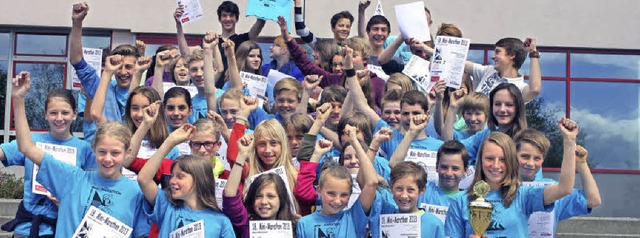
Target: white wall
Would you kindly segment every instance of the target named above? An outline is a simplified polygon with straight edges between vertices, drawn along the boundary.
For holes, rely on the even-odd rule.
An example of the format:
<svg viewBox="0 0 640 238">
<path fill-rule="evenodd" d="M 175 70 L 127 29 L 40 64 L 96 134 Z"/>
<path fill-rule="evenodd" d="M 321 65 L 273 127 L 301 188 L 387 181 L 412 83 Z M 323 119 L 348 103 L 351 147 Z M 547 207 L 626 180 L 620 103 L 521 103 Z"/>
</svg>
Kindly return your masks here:
<svg viewBox="0 0 640 238">
<path fill-rule="evenodd" d="M 572 0 L 554 1 L 550 0 L 526 1 L 493 0 L 473 1 L 454 1 L 438 0 L 426 2 L 432 12 L 434 23 L 433 32 L 441 22 L 456 23 L 463 31 L 464 36 L 472 39 L 474 43 L 492 44 L 501 37 L 510 36 L 520 37 L 533 36 L 538 39 L 539 45 L 599 48 L 637 49 L 640 41 L 640 31 L 636 30 L 640 23 L 639 13 L 640 1 L 632 0 L 605 1 L 599 0 Z M 87 17 L 85 27 L 96 28 L 121 29 L 135 33 L 174 33 L 175 29 L 172 14 L 176 4 L 174 0 L 161 1 L 145 0 L 90 0 L 90 15 Z M 22 0 L 18 1 L 0 0 L 0 5 L 5 10 L 0 16 L 0 26 L 41 26 L 70 27 L 71 0 L 44 1 L 40 0 Z M 307 25 L 322 37 L 330 37 L 329 20 L 333 13 L 343 10 L 348 10 L 357 15 L 357 0 L 307 0 Z M 215 11 L 220 1 L 201 1 L 205 12 L 205 19 L 185 27 L 186 33 L 201 34 L 208 30 L 220 31 Z M 390 20 L 395 23 L 394 4 L 411 2 L 415 0 L 382 0 L 385 12 Z M 237 31 L 247 31 L 256 19 L 242 17 Z M 276 24 L 270 21 L 263 32 L 263 36 L 274 36 L 278 33 Z M 246 0 L 239 0 L 240 10 L 244 12 Z M 376 0 L 367 12 L 367 16 L 371 17 Z M 392 25 L 393 33 L 397 35 L 397 25 Z M 352 27 L 352 35 L 356 35 L 356 28 Z M 346 2 L 350 5 L 338 7 Z"/>
</svg>

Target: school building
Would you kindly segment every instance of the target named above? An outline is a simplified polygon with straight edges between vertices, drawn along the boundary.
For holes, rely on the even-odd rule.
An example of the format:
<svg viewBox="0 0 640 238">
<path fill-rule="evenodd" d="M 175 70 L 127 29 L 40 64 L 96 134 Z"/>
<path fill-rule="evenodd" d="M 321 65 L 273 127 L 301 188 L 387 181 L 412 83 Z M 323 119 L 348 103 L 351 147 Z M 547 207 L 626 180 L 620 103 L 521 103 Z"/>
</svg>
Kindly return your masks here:
<svg viewBox="0 0 640 238">
<path fill-rule="evenodd" d="M 455 1 L 434 0 L 425 2 L 431 11 L 433 22 L 431 34 L 444 22 L 456 24 L 472 43 L 469 59 L 479 63 L 492 64 L 493 44 L 502 37 L 533 37 L 537 40 L 543 77 L 543 89 L 539 98 L 526 107 L 535 115 L 530 118 L 530 125 L 551 135 L 557 132 L 557 120 L 565 114 L 580 123 L 580 141 L 589 151 L 589 162 L 597 179 L 603 199 L 603 205 L 593 211 L 594 216 L 615 217 L 640 217 L 640 209 L 635 208 L 635 199 L 640 196 L 640 143 L 640 40 L 638 11 L 640 2 L 635 0 L 601 1 L 596 0 L 532 1 L 487 0 L 483 1 Z M 68 62 L 72 0 L 49 1 L 27 0 L 16 1 L 0 0 L 4 10 L 0 17 L 0 103 L 3 107 L 0 116 L 0 135 L 5 143 L 14 138 L 10 97 L 10 77 L 23 70 L 30 70 L 34 83 L 27 99 L 27 112 L 33 132 L 47 130 L 44 115 L 44 100 L 46 93 L 56 87 L 72 88 L 72 67 Z M 153 55 L 159 45 L 176 43 L 173 14 L 177 1 L 121 0 L 99 1 L 89 0 L 90 11 L 84 22 L 83 46 L 90 48 L 108 48 L 142 39 L 147 45 L 146 55 Z M 358 1 L 324 0 L 308 0 L 305 7 L 306 25 L 317 35 L 324 38 L 332 38 L 329 20 L 334 13 L 349 9 L 357 20 Z M 205 17 L 184 27 L 191 45 L 198 44 L 205 31 L 221 32 L 215 11 L 221 1 L 201 1 Z M 279 32 L 276 22 L 268 21 L 261 35 L 260 42 L 266 62 L 270 43 Z M 398 35 L 394 5 L 412 2 L 416 0 L 380 0 L 386 17 L 392 22 L 392 35 Z M 255 21 L 255 17 L 244 17 L 247 0 L 236 0 L 240 7 L 241 15 L 237 28 L 238 33 L 246 32 Z M 556 177 L 559 170 L 549 161 L 545 174 Z M 366 19 L 373 15 L 377 0 L 373 0 L 366 12 Z M 521 74 L 528 75 L 528 62 L 521 68 Z M 351 36 L 358 35 L 355 23 L 351 30 Z M 82 132 L 79 118 L 77 129 L 79 137 Z"/>
</svg>

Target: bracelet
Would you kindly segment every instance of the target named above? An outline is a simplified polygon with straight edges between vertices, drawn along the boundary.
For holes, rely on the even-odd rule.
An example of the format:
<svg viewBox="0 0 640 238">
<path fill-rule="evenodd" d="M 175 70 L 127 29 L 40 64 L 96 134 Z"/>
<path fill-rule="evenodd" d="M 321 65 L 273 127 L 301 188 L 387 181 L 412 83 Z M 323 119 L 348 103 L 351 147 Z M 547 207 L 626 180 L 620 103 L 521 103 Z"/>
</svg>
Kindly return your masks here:
<svg viewBox="0 0 640 238">
<path fill-rule="evenodd" d="M 369 148 L 369 150 L 376 151 L 377 153 L 377 149 L 373 149 L 370 145 Z"/>
<path fill-rule="evenodd" d="M 356 73 L 355 69 L 351 68 L 352 69 L 348 69 L 344 70 L 345 73 L 347 77 L 353 77 L 357 74 Z"/>
<path fill-rule="evenodd" d="M 237 161 L 235 161 L 234 164 L 239 166 L 242 167 L 244 166 L 244 163 L 240 163 Z"/>
<path fill-rule="evenodd" d="M 540 52 L 536 50 L 537 51 L 531 51 L 529 54 L 529 58 L 540 58 Z"/>
<path fill-rule="evenodd" d="M 235 116 L 236 121 L 237 120 L 239 119 L 240 120 L 244 120 L 242 121 L 248 122 L 248 121 L 247 117 L 237 116 Z"/>
</svg>

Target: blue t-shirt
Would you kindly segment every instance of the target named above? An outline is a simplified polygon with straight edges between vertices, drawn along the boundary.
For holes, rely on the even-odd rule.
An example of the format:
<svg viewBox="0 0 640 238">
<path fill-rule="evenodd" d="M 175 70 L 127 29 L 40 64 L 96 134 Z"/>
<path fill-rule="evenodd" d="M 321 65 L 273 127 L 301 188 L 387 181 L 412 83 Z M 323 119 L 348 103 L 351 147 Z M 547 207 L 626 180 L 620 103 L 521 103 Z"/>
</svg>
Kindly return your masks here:
<svg viewBox="0 0 640 238">
<path fill-rule="evenodd" d="M 333 215 L 325 215 L 317 211 L 307 216 L 305 216 L 299 219 L 296 230 L 298 238 L 331 237 L 359 238 L 364 237 L 366 225 L 367 225 L 369 218 L 365 213 L 359 198 L 351 208 Z"/>
<path fill-rule="evenodd" d="M 527 237 L 529 233 L 528 230 L 528 218 L 533 212 L 542 211 L 550 211 L 554 209 L 554 204 L 544 205 L 544 186 L 519 186 L 515 199 L 508 208 L 504 206 L 502 197 L 498 190 L 489 192 L 485 199 L 493 205 L 493 211 L 490 223 L 484 235 L 488 237 Z M 449 208 L 445 224 L 446 235 L 453 238 L 466 238 L 473 233 L 469 219 L 469 200 L 466 193 L 461 193 L 453 199 L 455 200 Z"/>
<path fill-rule="evenodd" d="M 438 187 L 436 183 L 431 181 L 427 181 L 426 189 L 424 194 L 419 197 L 417 205 L 420 208 L 424 204 L 428 204 L 449 207 L 453 201 L 454 202 L 452 198 L 447 195 Z"/>
<path fill-rule="evenodd" d="M 89 207 L 93 206 L 112 216 L 121 222 L 133 228 L 132 237 L 148 234 L 150 227 L 142 210 L 144 197 L 137 183 L 123 176 L 116 180 L 103 179 L 96 171 L 83 171 L 77 168 L 56 160 L 49 154 L 45 153 L 37 178 L 38 182 L 42 183 L 60 202 L 58 219 L 56 229 L 56 237 L 66 238 L 71 237 L 80 223 Z"/>
<path fill-rule="evenodd" d="M 128 95 L 129 88 L 122 88 L 118 87 L 116 80 L 111 80 L 111 81 L 108 87 L 104 104 L 103 114 L 106 120 L 111 121 L 117 121 L 122 122 L 125 111 L 125 107 Z M 76 71 L 76 73 L 89 98 L 93 99 L 98 88 L 100 78 L 95 69 L 91 66 L 83 59 L 76 64 L 72 65 Z"/>
<path fill-rule="evenodd" d="M 97 131 L 96 124 L 92 121 L 88 121 L 84 120 L 83 123 L 83 132 L 84 140 L 87 142 L 91 143 L 95 135 L 96 129 Z M 79 94 L 78 95 L 77 105 L 78 111 L 78 116 L 86 118 L 91 116 L 89 114 L 85 114 L 86 100 L 85 95 L 81 93 Z"/>
<path fill-rule="evenodd" d="M 579 189 L 573 189 L 572 193 L 560 199 L 555 202 L 554 215 L 554 234 L 555 232 L 559 221 L 565 220 L 575 216 L 585 215 L 590 214 L 592 209 L 588 207 L 587 200 L 586 196 L 583 190 Z M 535 178 L 534 181 L 537 182 L 550 182 L 557 183 L 555 180 L 547 178 Z"/>
<path fill-rule="evenodd" d="M 207 118 L 208 112 L 208 107 L 207 103 L 206 98 L 203 94 L 197 94 L 191 98 L 192 108 L 192 113 L 189 117 L 189 118 L 188 122 L 192 124 L 199 119 Z M 218 89 L 216 91 L 216 98 L 219 99 L 225 91 L 226 90 Z"/>
<path fill-rule="evenodd" d="M 58 207 L 43 195 L 36 194 L 32 193 L 34 163 L 19 152 L 17 143 L 14 139 L 12 142 L 0 145 L 6 159 L 2 162 L 4 166 L 24 166 L 24 181 L 23 188 L 24 192 L 23 203 L 26 210 L 36 215 L 44 215 L 50 218 L 56 218 L 58 214 Z M 96 168 L 96 159 L 89 143 L 74 137 L 69 138 L 64 140 L 60 140 L 54 137 L 49 133 L 31 133 L 34 142 L 44 143 L 74 147 L 76 150 L 76 167 L 86 170 L 92 170 Z M 13 233 L 28 236 L 32 225 L 30 222 L 18 224 Z M 39 232 L 40 236 L 53 234 L 52 227 L 42 223 L 39 228 Z"/>
<path fill-rule="evenodd" d="M 208 209 L 200 210 L 192 210 L 185 206 L 176 207 L 169 202 L 167 193 L 162 190 L 158 190 L 155 201 L 155 204 L 152 208 L 149 203 L 145 201 L 144 204 L 144 211 L 150 220 L 159 225 L 160 228 L 158 237 L 169 237 L 169 234 L 175 230 L 189 224 L 200 220 L 204 220 L 204 227 L 205 237 L 235 237 L 235 235 L 230 219 L 222 213 Z"/>
<path fill-rule="evenodd" d="M 271 114 L 265 111 L 262 107 L 258 107 L 255 111 L 251 112 L 248 118 L 250 128 L 255 130 L 255 129 L 259 123 L 266 120 L 275 119 L 279 121 L 280 123 L 284 124 L 284 119 L 279 113 L 273 114 Z"/>
<path fill-rule="evenodd" d="M 291 59 L 288 63 L 283 65 L 278 71 L 282 73 L 290 76 L 302 82 L 304 79 L 304 75 L 295 64 Z M 262 67 L 262 75 L 264 76 L 268 76 L 269 70 L 274 69 L 272 70 L 276 70 L 277 64 L 276 60 L 272 60 L 269 64 L 264 64 Z"/>
<path fill-rule="evenodd" d="M 380 146 L 383 152 L 390 157 L 386 159 L 389 159 L 404 137 L 403 133 L 389 126 L 384 120 L 380 119 L 378 122 L 374 131 L 374 134 L 379 130 L 384 127 L 390 127 L 393 132 L 392 137 L 389 141 L 383 142 Z M 416 149 L 432 151 L 438 151 L 439 147 L 445 143 L 437 139 L 430 137 L 422 139 L 417 139 L 411 142 L 409 149 Z"/>
<path fill-rule="evenodd" d="M 485 129 L 475 134 L 474 135 L 462 140 L 459 140 L 466 148 L 468 152 L 469 158 L 469 165 L 470 165 L 474 166 L 477 160 L 477 155 L 479 152 L 481 143 L 485 140 L 484 139 L 492 132 L 488 129 Z"/>
<path fill-rule="evenodd" d="M 380 237 L 380 230 L 379 223 L 380 215 L 385 214 L 394 214 L 399 212 L 397 205 L 390 191 L 385 189 L 382 189 L 377 192 L 372 208 L 370 227 L 371 231 L 372 237 L 376 238 Z M 430 213 L 422 210 L 421 221 L 421 237 L 424 238 L 440 237 L 444 238 L 444 225 L 439 219 Z"/>
</svg>

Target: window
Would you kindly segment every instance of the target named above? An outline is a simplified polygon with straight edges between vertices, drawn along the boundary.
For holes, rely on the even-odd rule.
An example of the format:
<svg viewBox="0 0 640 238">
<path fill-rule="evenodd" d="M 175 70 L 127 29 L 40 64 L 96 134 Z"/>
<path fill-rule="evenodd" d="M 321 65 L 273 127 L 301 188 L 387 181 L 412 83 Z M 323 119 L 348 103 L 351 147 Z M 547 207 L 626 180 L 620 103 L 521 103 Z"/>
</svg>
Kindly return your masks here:
<svg viewBox="0 0 640 238">
<path fill-rule="evenodd" d="M 66 63 L 31 62 L 15 62 L 14 68 L 14 72 L 28 71 L 31 75 L 31 87 L 25 98 L 25 104 L 27 118 L 29 118 L 29 125 L 32 130 L 45 130 L 49 128 L 48 122 L 46 121 L 45 114 L 45 104 L 48 93 L 56 89 L 65 87 Z M 11 127 L 14 128 L 13 121 Z"/>
<path fill-rule="evenodd" d="M 603 54 L 593 54 L 575 53 L 571 55 L 571 77 L 582 78 L 605 78 L 628 79 L 640 79 L 640 55 Z"/>
<path fill-rule="evenodd" d="M 541 70 L 543 76 L 554 77 L 566 77 L 566 53 L 550 52 L 541 52 L 539 62 Z M 521 67 L 520 72 L 522 75 L 529 76 L 529 71 L 530 61 L 528 57 L 527 58 Z"/>
<path fill-rule="evenodd" d="M 0 33 L 0 130 L 4 129 L 5 117 L 5 108 L 7 88 L 7 84 L 9 84 L 11 77 L 9 74 L 8 67 L 9 54 L 10 46 L 10 33 Z"/>
<path fill-rule="evenodd" d="M 16 36 L 16 47 L 15 54 L 18 55 L 43 56 L 60 56 L 64 57 L 67 53 L 67 35 L 36 34 L 32 34 L 18 33 Z"/>
<path fill-rule="evenodd" d="M 476 63 L 480 64 L 484 64 L 485 53 L 484 50 L 474 50 L 470 49 L 468 53 L 467 60 Z"/>
</svg>

